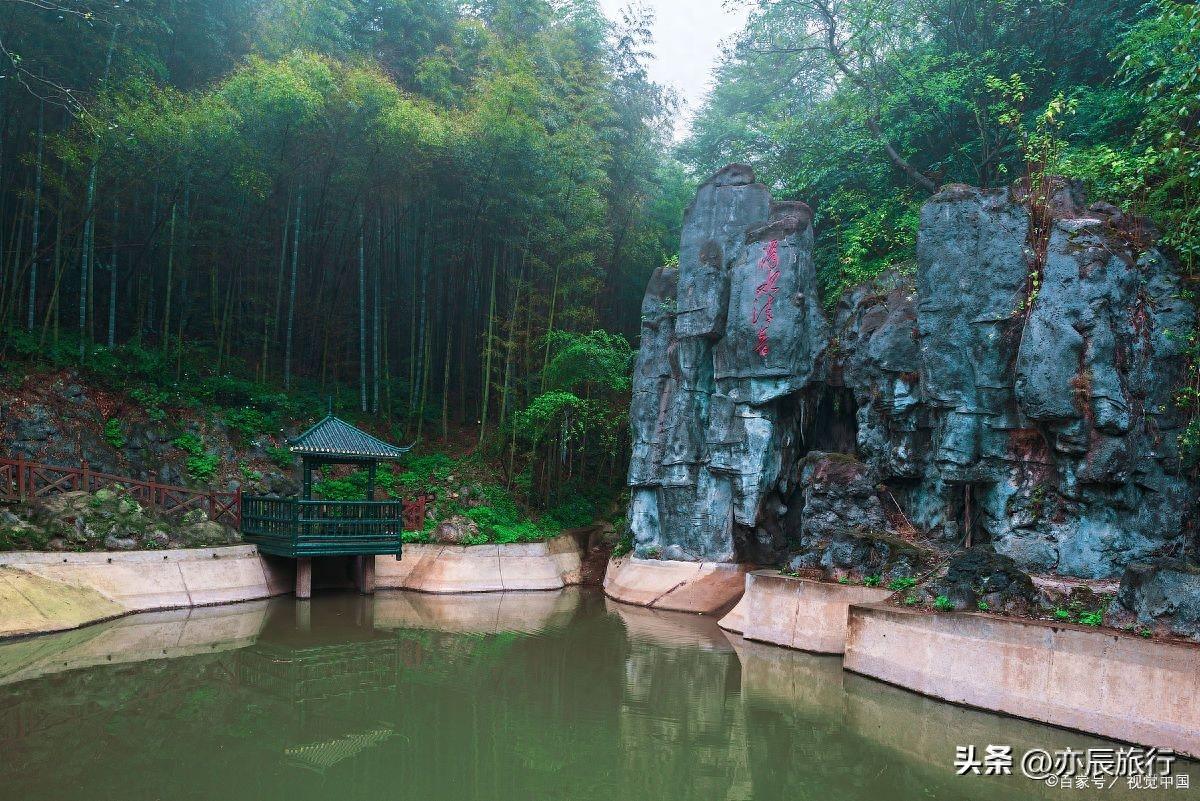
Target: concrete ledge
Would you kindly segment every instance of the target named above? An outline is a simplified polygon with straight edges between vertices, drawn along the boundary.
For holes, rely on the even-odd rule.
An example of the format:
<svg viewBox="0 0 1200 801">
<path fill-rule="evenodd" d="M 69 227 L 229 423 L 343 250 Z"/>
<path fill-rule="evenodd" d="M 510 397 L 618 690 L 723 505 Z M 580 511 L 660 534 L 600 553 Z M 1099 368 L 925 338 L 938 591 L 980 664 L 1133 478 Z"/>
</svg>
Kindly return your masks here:
<svg viewBox="0 0 1200 801">
<path fill-rule="evenodd" d="M 611 561 L 604 580 L 604 590 L 607 596 L 615 600 L 635 605 L 667 610 L 711 614 L 722 612 L 735 603 L 743 594 L 748 566 L 740 564 L 641 559 L 629 556 Z"/>
<path fill-rule="evenodd" d="M 928 614 L 880 604 L 850 607 L 844 668 L 939 699 L 1148 746 L 1171 748 L 1180 753 L 1200 757 L 1200 645 L 1149 641 L 1129 635 L 1079 626 L 975 614 Z"/>
<path fill-rule="evenodd" d="M 0 637 L 59 631 L 134 612 L 201 606 L 265 598 L 290 591 L 290 567 L 261 557 L 253 545 L 214 548 L 100 553 L 66 553 L 16 552 L 0 554 Z"/>
<path fill-rule="evenodd" d="M 744 631 L 746 608 L 748 604 L 747 598 L 744 593 L 734 607 L 723 617 L 718 622 L 718 626 L 727 631 L 740 634 Z"/>
<path fill-rule="evenodd" d="M 401 561 L 387 555 L 376 557 L 376 588 L 381 589 L 404 589 L 437 594 L 510 591 L 519 590 L 557 590 L 580 581 L 582 559 L 579 547 L 572 535 L 563 535 L 544 542 L 461 546 L 430 544 L 405 544 Z"/>
<path fill-rule="evenodd" d="M 855 585 L 845 585 L 783 575 L 776 570 L 761 570 L 747 574 L 745 593 L 739 605 L 741 610 L 740 632 L 748 639 L 816 653 L 841 654 L 845 649 L 848 607 L 854 604 L 867 604 L 882 601 L 890 595 L 889 590 Z"/>
</svg>

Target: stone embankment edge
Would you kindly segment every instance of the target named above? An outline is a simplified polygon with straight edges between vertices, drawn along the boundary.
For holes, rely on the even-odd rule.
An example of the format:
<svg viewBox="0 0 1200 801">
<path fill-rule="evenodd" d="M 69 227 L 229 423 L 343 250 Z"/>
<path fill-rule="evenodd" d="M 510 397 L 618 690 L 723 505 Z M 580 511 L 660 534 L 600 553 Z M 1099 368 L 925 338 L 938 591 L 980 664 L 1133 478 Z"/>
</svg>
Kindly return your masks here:
<svg viewBox="0 0 1200 801">
<path fill-rule="evenodd" d="M 849 584 L 843 585 L 784 575 L 774 570 L 759 570 L 746 574 L 744 595 L 732 612 L 718 623 L 723 627 L 736 631 L 748 639 L 816 653 L 841 655 L 845 649 L 847 610 L 853 604 L 882 602 L 891 594 L 889 590 Z"/>
<path fill-rule="evenodd" d="M 66 630 L 137 612 L 213 605 L 259 599 L 287 593 L 293 588 L 289 563 L 260 555 L 253 544 L 214 548 L 92 553 L 14 552 L 0 554 L 0 639 Z"/>
<path fill-rule="evenodd" d="M 752 640 L 818 653 L 844 653 L 842 666 L 848 671 L 944 701 L 1145 746 L 1174 749 L 1177 753 L 1200 759 L 1200 644 L 1145 639 L 1122 632 L 979 613 L 932 613 L 884 604 L 888 590 L 815 581 L 765 570 L 745 573 L 745 593 L 718 625 Z M 637 569 L 621 566 L 605 588 L 611 598 L 651 607 L 669 583 L 701 575 L 697 563 L 646 565 L 647 560 L 632 560 Z"/>
<path fill-rule="evenodd" d="M 644 559 L 633 557 L 623 557 L 610 561 L 604 580 L 604 593 L 614 600 L 629 604 L 665 610 L 709 614 L 718 614 L 726 611 L 738 601 L 744 591 L 746 572 L 753 567 L 743 564 Z"/>
<path fill-rule="evenodd" d="M 843 667 L 847 670 L 941 700 L 1142 745 L 1173 749 L 1180 754 L 1200 758 L 1200 644 L 1147 640 L 1121 632 L 1096 630 L 1081 626 L 976 613 L 929 614 L 883 604 L 850 605 Z"/>
<path fill-rule="evenodd" d="M 376 556 L 376 589 L 406 590 L 437 594 L 556 590 L 581 582 L 582 550 L 576 535 L 569 532 L 542 542 L 463 546 L 432 544 L 410 544 L 404 546 L 401 559 L 390 556 Z"/>
</svg>

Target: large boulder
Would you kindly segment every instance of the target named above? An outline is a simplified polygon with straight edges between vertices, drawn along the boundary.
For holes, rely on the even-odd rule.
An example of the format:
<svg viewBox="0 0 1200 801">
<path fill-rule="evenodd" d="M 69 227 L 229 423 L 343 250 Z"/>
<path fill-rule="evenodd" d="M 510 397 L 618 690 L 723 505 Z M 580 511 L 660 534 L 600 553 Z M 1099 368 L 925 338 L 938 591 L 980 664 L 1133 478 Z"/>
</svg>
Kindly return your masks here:
<svg viewBox="0 0 1200 801">
<path fill-rule="evenodd" d="M 1019 567 L 1013 558 L 996 552 L 992 546 L 985 544 L 974 546 L 956 555 L 949 563 L 943 575 L 931 581 L 925 589 L 932 598 L 944 597 L 958 609 L 974 610 L 978 608 L 1011 612 L 1028 613 L 1038 609 L 1040 598 L 1031 577 Z"/>
<path fill-rule="evenodd" d="M 1117 600 L 1121 607 L 1133 613 L 1140 624 L 1146 626 L 1161 626 L 1178 635 L 1200 640 L 1200 566 L 1180 560 L 1158 559 L 1147 562 L 1131 564 L 1122 578 Z"/>
</svg>

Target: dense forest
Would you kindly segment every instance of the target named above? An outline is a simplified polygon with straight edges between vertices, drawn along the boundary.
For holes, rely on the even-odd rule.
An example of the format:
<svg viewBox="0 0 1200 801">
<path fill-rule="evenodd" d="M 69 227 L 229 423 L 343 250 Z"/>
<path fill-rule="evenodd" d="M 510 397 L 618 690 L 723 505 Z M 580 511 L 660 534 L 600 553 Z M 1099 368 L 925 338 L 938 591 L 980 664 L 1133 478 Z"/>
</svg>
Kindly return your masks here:
<svg viewBox="0 0 1200 801">
<path fill-rule="evenodd" d="M 1200 269 L 1200 11 L 1195 3 L 1166 0 L 999 0 L 759 0 L 718 68 L 713 90 L 679 155 L 700 174 L 735 160 L 750 162 L 779 195 L 801 198 L 814 205 L 819 267 L 829 294 L 913 257 L 919 206 L 942 185 L 955 181 L 983 187 L 1004 186 L 1041 170 L 1085 180 L 1092 198 L 1112 202 L 1153 219 L 1185 270 Z"/>
<path fill-rule="evenodd" d="M 727 43 L 708 96 L 681 144 L 670 141 L 679 109 L 671 92 L 647 77 L 652 15 L 635 3 L 613 22 L 590 0 L 214 0 L 207 2 L 2 0 L 0 11 L 0 312 L 4 354 L 131 376 L 154 407 L 207 376 L 232 376 L 322 406 L 329 395 L 395 437 L 468 441 L 543 492 L 569 476 L 619 481 L 625 443 L 624 416 L 642 290 L 652 269 L 675 258 L 680 217 L 696 183 L 727 162 L 749 162 L 777 196 L 803 199 L 814 207 L 817 264 L 828 305 L 844 288 L 913 258 L 919 205 L 945 183 L 998 186 L 1052 172 L 1083 178 L 1092 195 L 1147 217 L 1165 234 L 1164 246 L 1190 275 L 1200 266 L 1200 13 L 1192 2 L 1130 0 L 748 0 L 748 25 Z M 262 394 L 229 392 L 223 403 L 274 413 Z"/>
<path fill-rule="evenodd" d="M 534 452 L 544 444 L 569 454 L 548 469 L 582 449 L 598 457 L 606 476 L 617 475 L 630 347 L 645 277 L 674 252 L 688 179 L 668 154 L 674 98 L 645 75 L 649 17 L 637 8 L 613 23 L 591 1 L 485 0 L 464 3 L 447 0 L 234 0 L 120 3 L 7 0 L 0 6 L 0 216 L 4 249 L 0 273 L 0 318 L 8 356 L 38 354 L 154 383 L 164 406 L 206 374 L 239 376 L 313 397 L 312 407 L 337 394 L 340 407 L 368 414 L 395 438 L 442 437 L 464 430 L 499 454 Z M 270 413 L 270 404 L 250 396 L 241 400 Z"/>
<path fill-rule="evenodd" d="M 827 306 L 835 305 L 843 290 L 891 268 L 913 265 L 920 205 L 946 183 L 959 182 L 987 188 L 1022 183 L 1033 190 L 1051 174 L 1081 179 L 1088 199 L 1117 205 L 1146 232 L 1142 246 L 1155 239 L 1194 283 L 1200 264 L 1200 5 L 1172 0 L 998 0 L 753 0 L 747 25 L 728 45 L 710 94 L 677 155 L 699 175 L 733 161 L 748 161 L 778 196 L 801 198 L 814 206 L 815 258 Z M 1188 341 L 1193 368 L 1176 399 L 1192 420 L 1180 442 L 1192 462 L 1200 458 L 1200 340 L 1194 330 L 1171 333 Z"/>
</svg>

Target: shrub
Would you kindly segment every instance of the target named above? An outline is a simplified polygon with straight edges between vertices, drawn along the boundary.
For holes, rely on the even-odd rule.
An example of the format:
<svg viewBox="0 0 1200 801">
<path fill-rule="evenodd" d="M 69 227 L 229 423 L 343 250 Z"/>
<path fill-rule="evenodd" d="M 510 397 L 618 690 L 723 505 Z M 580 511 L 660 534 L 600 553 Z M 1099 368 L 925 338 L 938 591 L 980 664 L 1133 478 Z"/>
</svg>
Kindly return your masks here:
<svg viewBox="0 0 1200 801">
<path fill-rule="evenodd" d="M 1090 611 L 1080 615 L 1079 622 L 1088 626 L 1099 626 L 1103 621 L 1103 611 Z"/>
<path fill-rule="evenodd" d="M 223 418 L 228 428 L 246 438 L 252 438 L 270 432 L 275 426 L 269 416 L 256 409 L 245 407 L 225 409 Z"/>
<path fill-rule="evenodd" d="M 291 451 L 286 447 L 278 447 L 270 446 L 266 448 L 267 455 L 271 462 L 282 469 L 290 469 L 294 466 L 295 458 Z"/>
<path fill-rule="evenodd" d="M 177 447 L 194 456 L 198 456 L 203 455 L 204 451 L 203 442 L 197 435 L 190 433 L 186 433 L 177 437 L 173 440 L 173 444 Z"/>
<path fill-rule="evenodd" d="M 954 609 L 954 605 L 946 595 L 940 595 L 935 599 L 934 606 L 938 611 L 949 611 Z"/>
<path fill-rule="evenodd" d="M 120 450 L 126 447 L 127 441 L 122 421 L 116 418 L 112 418 L 107 421 L 104 427 L 104 436 L 109 445 L 116 450 Z"/>
<path fill-rule="evenodd" d="M 1053 615 L 1056 619 L 1061 620 L 1069 620 L 1072 614 L 1067 610 L 1060 608 L 1054 609 Z"/>
<path fill-rule="evenodd" d="M 214 454 L 190 455 L 186 461 L 186 470 L 192 478 L 202 483 L 209 483 L 215 477 L 220 458 Z"/>
<path fill-rule="evenodd" d="M 863 582 L 864 586 L 871 587 L 878 587 L 882 580 L 880 575 L 876 574 L 877 575 L 870 575 L 866 577 Z"/>
<path fill-rule="evenodd" d="M 614 547 L 612 554 L 614 558 L 622 557 L 632 552 L 634 548 L 634 543 L 633 534 L 631 529 L 626 528 Z"/>
<path fill-rule="evenodd" d="M 196 434 L 186 433 L 176 437 L 173 441 L 174 445 L 189 454 L 185 462 L 187 472 L 191 478 L 202 483 L 210 483 L 215 476 L 220 461 L 218 455 L 206 453 L 203 442 Z"/>
<path fill-rule="evenodd" d="M 990 605 L 985 600 L 980 600 L 977 604 L 978 610 L 985 612 L 990 610 Z"/>
<path fill-rule="evenodd" d="M 898 577 L 891 580 L 888 585 L 889 589 L 895 592 L 906 590 L 916 585 L 917 582 L 915 578 L 911 577 Z"/>
<path fill-rule="evenodd" d="M 553 524 L 562 529 L 577 528 L 585 526 L 593 522 L 597 515 L 597 509 L 594 503 L 582 495 L 573 495 L 572 497 L 559 503 L 547 513 L 548 522 Z"/>
</svg>

